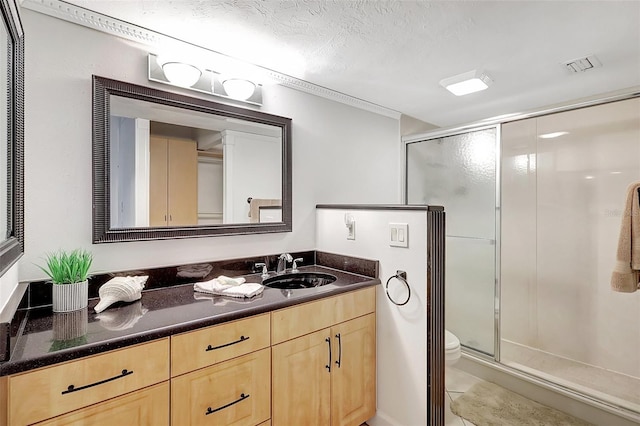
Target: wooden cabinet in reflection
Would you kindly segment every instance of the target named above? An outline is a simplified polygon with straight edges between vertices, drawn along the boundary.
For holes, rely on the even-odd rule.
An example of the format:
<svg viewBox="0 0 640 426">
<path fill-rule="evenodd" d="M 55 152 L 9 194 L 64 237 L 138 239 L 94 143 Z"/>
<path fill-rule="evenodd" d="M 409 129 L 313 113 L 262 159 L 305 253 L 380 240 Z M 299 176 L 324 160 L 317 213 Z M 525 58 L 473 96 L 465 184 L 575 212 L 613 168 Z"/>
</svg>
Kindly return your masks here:
<svg viewBox="0 0 640 426">
<path fill-rule="evenodd" d="M 150 140 L 150 171 L 149 194 L 149 226 L 172 226 L 197 225 L 197 149 L 196 142 L 192 140 L 162 137 L 151 135 Z"/>
</svg>

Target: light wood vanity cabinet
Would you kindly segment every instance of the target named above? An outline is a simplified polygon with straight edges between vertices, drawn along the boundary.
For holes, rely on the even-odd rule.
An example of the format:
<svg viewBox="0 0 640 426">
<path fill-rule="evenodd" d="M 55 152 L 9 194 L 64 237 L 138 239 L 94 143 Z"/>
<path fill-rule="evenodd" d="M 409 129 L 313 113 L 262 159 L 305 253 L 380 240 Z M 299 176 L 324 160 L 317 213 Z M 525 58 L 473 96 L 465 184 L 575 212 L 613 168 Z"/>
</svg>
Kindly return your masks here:
<svg viewBox="0 0 640 426">
<path fill-rule="evenodd" d="M 155 426 L 210 425 L 258 426 L 321 425 L 358 425 L 375 415 L 375 287 L 360 290 L 210 327 L 179 334 L 163 339 L 22 373 L 0 378 L 0 395 L 6 394 L 6 411 L 0 403 L 1 424 L 16 426 L 37 424 L 50 426 L 143 425 Z"/>
<path fill-rule="evenodd" d="M 60 364 L 11 376 L 7 380 L 8 408 L 7 423 L 13 426 L 33 424 L 45 420 L 159 383 L 169 381 L 169 338 L 160 340 Z M 146 405 L 152 400 L 154 405 L 168 404 L 168 392 L 164 397 L 155 395 L 139 398 L 132 396 L 126 402 L 129 412 L 146 413 Z M 98 424 L 110 422 L 110 417 L 114 410 L 99 403 L 90 413 L 94 423 L 83 424 Z M 149 412 L 140 416 L 152 416 Z"/>
<path fill-rule="evenodd" d="M 337 425 L 359 425 L 374 415 L 376 390 L 375 385 L 375 287 L 272 312 L 272 343 L 283 341 L 272 346 L 272 422 L 273 426 L 298 424 Z M 306 334 L 310 327 L 321 327 L 325 325 L 331 326 Z"/>
</svg>

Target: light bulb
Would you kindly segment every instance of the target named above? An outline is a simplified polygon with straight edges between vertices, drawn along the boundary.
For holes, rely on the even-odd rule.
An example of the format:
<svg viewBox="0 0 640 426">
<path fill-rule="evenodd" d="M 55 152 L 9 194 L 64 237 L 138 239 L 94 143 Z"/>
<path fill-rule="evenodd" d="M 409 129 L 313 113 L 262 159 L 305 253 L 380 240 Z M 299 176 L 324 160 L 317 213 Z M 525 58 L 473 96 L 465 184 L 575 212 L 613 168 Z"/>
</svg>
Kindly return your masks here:
<svg viewBox="0 0 640 426">
<path fill-rule="evenodd" d="M 255 91 L 256 85 L 251 81 L 239 78 L 230 78 L 223 81 L 222 84 L 227 95 L 232 98 L 240 100 L 245 100 L 251 97 Z"/>
<path fill-rule="evenodd" d="M 202 73 L 198 68 L 192 65 L 180 62 L 167 62 L 162 65 L 162 68 L 166 78 L 173 84 L 184 87 L 191 87 L 199 80 Z"/>
</svg>

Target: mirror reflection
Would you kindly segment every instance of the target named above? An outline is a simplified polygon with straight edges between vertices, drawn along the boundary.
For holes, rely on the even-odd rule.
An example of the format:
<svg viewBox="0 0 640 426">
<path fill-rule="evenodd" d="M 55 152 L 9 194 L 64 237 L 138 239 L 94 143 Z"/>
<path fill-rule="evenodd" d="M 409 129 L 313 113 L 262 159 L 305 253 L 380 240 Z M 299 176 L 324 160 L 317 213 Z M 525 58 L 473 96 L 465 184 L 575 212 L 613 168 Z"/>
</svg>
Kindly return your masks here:
<svg viewBox="0 0 640 426">
<path fill-rule="evenodd" d="M 4 130 L 0 132 L 0 165 L 2 165 L 2 170 L 0 173 L 0 188 L 4 188 L 0 193 L 0 241 L 10 237 L 8 226 L 8 218 L 7 214 L 8 208 L 8 196 L 10 191 L 4 190 L 9 184 L 7 178 L 8 156 L 7 158 L 8 146 L 8 132 L 5 130 L 9 128 L 9 96 L 9 88 L 8 84 L 9 69 L 12 65 L 9 61 L 8 52 L 11 47 L 7 29 L 5 21 L 1 19 L 2 23 L 0 26 L 0 64 L 4 64 L 0 68 L 0 129 Z"/>
<path fill-rule="evenodd" d="M 13 0 L 1 0 L 0 5 L 0 64 L 0 121 L 0 180 L 0 248 L 0 276 L 4 275 L 7 270 L 14 265 L 24 252 L 24 162 L 23 158 L 24 144 L 24 45 L 23 30 L 18 13 L 18 4 Z"/>
<path fill-rule="evenodd" d="M 291 119 L 259 111 L 101 77 L 93 75 L 93 242 L 97 243 L 287 232 L 292 231 L 292 156 Z"/>
<path fill-rule="evenodd" d="M 282 128 L 256 122 L 206 113 L 114 95 L 110 95 L 110 227 L 114 229 L 148 227 L 163 227 L 274 222 L 282 222 L 281 204 L 282 196 Z"/>
</svg>

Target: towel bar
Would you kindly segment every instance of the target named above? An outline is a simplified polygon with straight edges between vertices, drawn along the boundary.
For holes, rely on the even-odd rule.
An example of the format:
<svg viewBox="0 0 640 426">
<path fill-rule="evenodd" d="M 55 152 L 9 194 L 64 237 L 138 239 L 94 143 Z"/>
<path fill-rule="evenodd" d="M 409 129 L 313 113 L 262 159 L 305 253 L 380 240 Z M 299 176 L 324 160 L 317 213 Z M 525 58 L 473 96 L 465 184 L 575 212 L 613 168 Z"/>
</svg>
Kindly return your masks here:
<svg viewBox="0 0 640 426">
<path fill-rule="evenodd" d="M 385 286 L 386 295 L 391 302 L 398 306 L 406 305 L 409 301 L 411 296 L 411 292 L 410 287 L 406 279 L 407 273 L 403 271 L 398 270 L 396 274 L 388 279 Z M 408 292 L 406 300 L 402 302 L 397 302 L 390 296 L 388 287 L 390 282 L 394 278 L 402 282 L 406 287 Z"/>
</svg>

